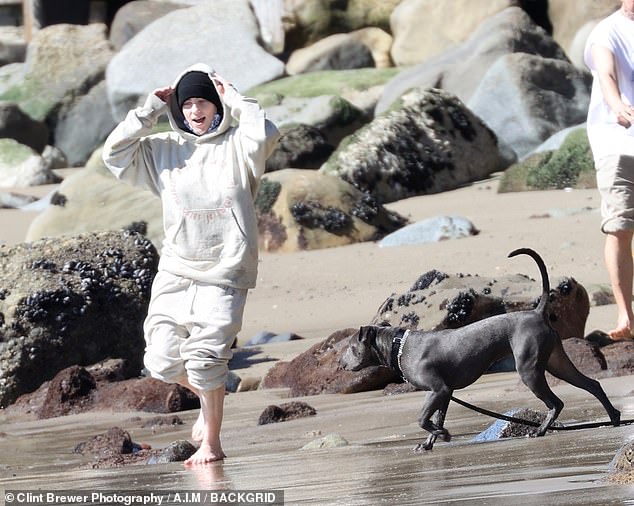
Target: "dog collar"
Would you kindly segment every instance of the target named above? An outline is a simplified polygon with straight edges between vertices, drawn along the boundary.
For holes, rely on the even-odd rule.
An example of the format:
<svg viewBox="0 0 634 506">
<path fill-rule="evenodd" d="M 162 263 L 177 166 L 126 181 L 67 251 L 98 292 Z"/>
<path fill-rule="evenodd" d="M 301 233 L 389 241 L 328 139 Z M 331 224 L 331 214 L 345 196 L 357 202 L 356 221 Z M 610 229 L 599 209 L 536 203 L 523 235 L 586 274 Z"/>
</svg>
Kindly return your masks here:
<svg viewBox="0 0 634 506">
<path fill-rule="evenodd" d="M 399 329 L 393 339 L 391 351 L 391 365 L 393 369 L 395 369 L 404 381 L 407 382 L 407 380 L 404 375 L 401 366 L 401 358 L 403 351 L 404 346 L 407 339 L 410 331 L 405 329 Z"/>
</svg>

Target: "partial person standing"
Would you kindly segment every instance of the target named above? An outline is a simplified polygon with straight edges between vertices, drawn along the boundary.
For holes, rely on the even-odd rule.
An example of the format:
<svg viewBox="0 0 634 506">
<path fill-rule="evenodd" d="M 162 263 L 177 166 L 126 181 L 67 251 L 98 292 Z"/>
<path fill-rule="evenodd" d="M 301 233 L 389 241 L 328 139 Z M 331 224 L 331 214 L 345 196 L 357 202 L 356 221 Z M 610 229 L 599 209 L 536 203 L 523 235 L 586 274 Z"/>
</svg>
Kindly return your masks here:
<svg viewBox="0 0 634 506">
<path fill-rule="evenodd" d="M 632 308 L 634 265 L 632 254 L 632 241 L 634 233 L 634 127 L 634 34 L 634 0 L 622 0 L 620 9 L 598 23 L 587 40 L 583 59 L 594 75 L 587 124 L 587 130 L 596 168 L 597 183 L 601 198 L 602 231 L 605 235 L 604 257 L 617 307 L 617 324 L 608 333 L 612 339 L 625 339 L 634 337 L 634 314 Z"/>
<path fill-rule="evenodd" d="M 154 90 L 147 98 L 143 106 L 131 110 L 105 141 L 103 160 L 116 177 L 128 183 L 149 189 L 161 198 L 165 237 L 144 328 L 146 346 L 144 362 L 153 377 L 185 386 L 198 395 L 201 405 L 200 414 L 192 430 L 192 438 L 201 442 L 199 449 L 185 464 L 198 465 L 225 458 L 220 439 L 228 363 L 232 355 L 231 347 L 240 329 L 248 289 L 255 286 L 258 260 L 258 241 L 254 197 L 268 157 L 279 137 L 278 129 L 268 120 L 257 102 L 238 93 L 232 85 L 204 64 L 196 64 L 180 74 L 172 85 Z M 159 117 L 166 111 L 173 131 L 153 133 Z"/>
</svg>

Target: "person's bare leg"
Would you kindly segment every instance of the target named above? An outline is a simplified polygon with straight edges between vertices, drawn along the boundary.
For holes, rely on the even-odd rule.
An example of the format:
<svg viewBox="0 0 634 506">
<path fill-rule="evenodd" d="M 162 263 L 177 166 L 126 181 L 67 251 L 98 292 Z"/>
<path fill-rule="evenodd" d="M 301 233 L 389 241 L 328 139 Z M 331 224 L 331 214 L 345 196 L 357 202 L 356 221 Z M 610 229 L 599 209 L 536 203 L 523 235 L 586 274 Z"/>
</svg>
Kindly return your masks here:
<svg viewBox="0 0 634 506">
<path fill-rule="evenodd" d="M 204 420 L 203 413 L 201 407 L 198 417 L 196 421 L 193 425 L 191 435 L 193 441 L 197 442 L 202 441 L 203 437 L 204 427 Z M 190 390 L 200 398 L 200 391 L 191 385 L 186 377 L 179 379 L 178 384 Z"/>
<path fill-rule="evenodd" d="M 619 231 L 619 232 L 607 234 L 604 251 L 605 261 L 617 307 L 617 326 L 607 334 L 613 339 L 621 339 L 632 338 L 634 333 L 634 314 L 632 310 L 632 298 L 634 267 L 634 262 L 632 256 L 632 245 L 633 231 Z"/>
<path fill-rule="evenodd" d="M 192 466 L 204 464 L 224 459 L 225 455 L 221 447 L 220 434 L 223 416 L 225 389 L 224 385 L 216 389 L 207 391 L 199 391 L 199 395 L 201 406 L 201 412 L 203 420 L 203 429 L 202 440 L 199 449 L 188 459 L 183 463 L 187 466 Z"/>
</svg>

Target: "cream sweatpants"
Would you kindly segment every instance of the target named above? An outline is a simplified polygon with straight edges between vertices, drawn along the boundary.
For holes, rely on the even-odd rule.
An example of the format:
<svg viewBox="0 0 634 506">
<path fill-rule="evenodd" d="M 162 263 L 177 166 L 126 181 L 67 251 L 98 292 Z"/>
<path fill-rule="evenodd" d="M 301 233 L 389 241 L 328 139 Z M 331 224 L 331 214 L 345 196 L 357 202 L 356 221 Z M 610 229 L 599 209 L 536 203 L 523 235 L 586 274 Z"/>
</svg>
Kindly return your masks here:
<svg viewBox="0 0 634 506">
<path fill-rule="evenodd" d="M 197 282 L 159 270 L 154 280 L 148 312 L 144 325 L 146 345 L 144 364 L 153 377 L 172 383 L 186 377 L 192 386 L 203 391 L 213 390 L 224 384 L 228 371 L 228 362 L 232 355 L 231 347 L 241 328 L 247 290 Z"/>
</svg>

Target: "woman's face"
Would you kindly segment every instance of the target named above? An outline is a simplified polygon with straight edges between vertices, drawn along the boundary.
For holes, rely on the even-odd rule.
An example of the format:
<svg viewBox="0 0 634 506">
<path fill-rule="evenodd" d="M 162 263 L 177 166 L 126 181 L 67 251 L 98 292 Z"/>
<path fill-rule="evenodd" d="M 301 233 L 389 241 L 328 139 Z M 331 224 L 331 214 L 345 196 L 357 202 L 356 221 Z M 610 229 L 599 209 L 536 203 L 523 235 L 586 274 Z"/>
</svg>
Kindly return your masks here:
<svg viewBox="0 0 634 506">
<path fill-rule="evenodd" d="M 199 136 L 205 134 L 210 127 L 214 117 L 217 112 L 217 108 L 215 104 L 203 98 L 194 97 L 186 100 L 182 106 L 182 112 L 185 119 L 195 134 Z"/>
</svg>

